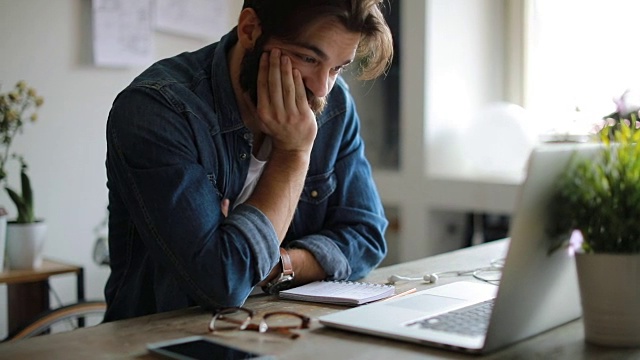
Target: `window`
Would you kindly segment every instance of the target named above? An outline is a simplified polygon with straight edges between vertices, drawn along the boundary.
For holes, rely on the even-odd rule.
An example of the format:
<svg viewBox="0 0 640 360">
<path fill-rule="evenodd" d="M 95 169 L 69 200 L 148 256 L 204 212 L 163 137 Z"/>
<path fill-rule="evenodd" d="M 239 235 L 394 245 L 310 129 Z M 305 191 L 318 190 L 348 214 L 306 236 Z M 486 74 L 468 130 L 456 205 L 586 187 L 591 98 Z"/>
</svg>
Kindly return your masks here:
<svg viewBox="0 0 640 360">
<path fill-rule="evenodd" d="M 529 0 L 527 7 L 527 38 L 525 64 L 525 106 L 538 122 L 538 133 L 552 132 L 557 133 L 579 133 L 588 132 L 596 121 L 616 110 L 612 99 L 620 96 L 627 89 L 640 90 L 640 48 L 637 44 L 638 18 L 640 11 L 640 2 L 629 0 L 584 1 L 578 0 Z"/>
</svg>

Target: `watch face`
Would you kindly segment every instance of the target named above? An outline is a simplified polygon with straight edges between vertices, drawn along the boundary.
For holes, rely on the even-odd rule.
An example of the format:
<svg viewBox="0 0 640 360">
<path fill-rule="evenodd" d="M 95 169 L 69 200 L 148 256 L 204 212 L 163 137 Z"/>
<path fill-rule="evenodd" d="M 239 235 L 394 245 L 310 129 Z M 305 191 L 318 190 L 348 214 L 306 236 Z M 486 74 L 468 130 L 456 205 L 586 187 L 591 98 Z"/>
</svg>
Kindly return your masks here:
<svg viewBox="0 0 640 360">
<path fill-rule="evenodd" d="M 283 281 L 285 282 L 280 282 L 276 284 L 270 288 L 270 292 L 273 294 L 277 294 L 279 292 L 283 290 L 289 289 L 291 286 L 291 281 Z"/>
<path fill-rule="evenodd" d="M 266 287 L 266 291 L 270 294 L 276 294 L 280 291 L 285 290 L 291 287 L 293 279 L 293 277 L 289 275 L 285 276 L 281 276 L 275 283 L 271 284 Z"/>
</svg>

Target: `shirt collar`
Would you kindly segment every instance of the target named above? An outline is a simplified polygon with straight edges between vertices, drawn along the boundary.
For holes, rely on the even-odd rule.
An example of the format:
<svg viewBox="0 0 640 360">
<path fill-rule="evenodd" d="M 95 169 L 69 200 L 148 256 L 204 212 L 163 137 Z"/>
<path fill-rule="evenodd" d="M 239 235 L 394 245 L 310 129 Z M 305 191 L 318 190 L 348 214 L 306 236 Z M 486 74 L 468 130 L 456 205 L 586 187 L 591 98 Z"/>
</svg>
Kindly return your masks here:
<svg viewBox="0 0 640 360">
<path fill-rule="evenodd" d="M 233 46 L 238 40 L 236 26 L 230 32 L 223 36 L 217 45 L 214 53 L 211 72 L 212 74 L 212 86 L 214 107 L 218 113 L 218 123 L 222 131 L 229 131 L 244 127 L 244 124 L 241 118 L 232 85 L 227 58 L 229 52 Z"/>
</svg>

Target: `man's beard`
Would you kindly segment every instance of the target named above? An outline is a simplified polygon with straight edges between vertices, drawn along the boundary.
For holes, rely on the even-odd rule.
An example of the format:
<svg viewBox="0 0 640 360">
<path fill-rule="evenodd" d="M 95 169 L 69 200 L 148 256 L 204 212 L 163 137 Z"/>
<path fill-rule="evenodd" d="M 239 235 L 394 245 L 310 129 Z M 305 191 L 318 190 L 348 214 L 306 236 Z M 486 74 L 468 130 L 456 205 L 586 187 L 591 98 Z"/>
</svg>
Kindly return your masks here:
<svg viewBox="0 0 640 360">
<path fill-rule="evenodd" d="M 243 91 L 247 92 L 254 105 L 257 106 L 257 82 L 260 62 L 260 58 L 263 52 L 264 47 L 259 40 L 252 50 L 248 51 L 244 56 L 241 64 L 240 75 L 240 85 Z M 308 104 L 316 116 L 322 112 L 326 106 L 327 102 L 326 97 L 321 98 L 314 96 L 312 92 L 305 87 Z"/>
</svg>

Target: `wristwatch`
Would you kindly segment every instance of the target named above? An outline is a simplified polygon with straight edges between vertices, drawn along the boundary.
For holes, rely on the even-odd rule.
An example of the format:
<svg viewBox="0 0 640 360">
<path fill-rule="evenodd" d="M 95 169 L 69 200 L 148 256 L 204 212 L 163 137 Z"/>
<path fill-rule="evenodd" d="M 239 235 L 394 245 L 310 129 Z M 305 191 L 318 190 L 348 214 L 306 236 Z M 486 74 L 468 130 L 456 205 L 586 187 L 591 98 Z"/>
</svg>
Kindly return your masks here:
<svg viewBox="0 0 640 360">
<path fill-rule="evenodd" d="M 263 291 L 270 294 L 277 294 L 279 291 L 287 289 L 291 287 L 294 277 L 294 273 L 292 265 L 291 259 L 288 253 L 284 248 L 280 248 L 280 261 L 282 268 L 282 273 L 275 279 L 271 281 L 265 286 L 262 287 Z"/>
</svg>

